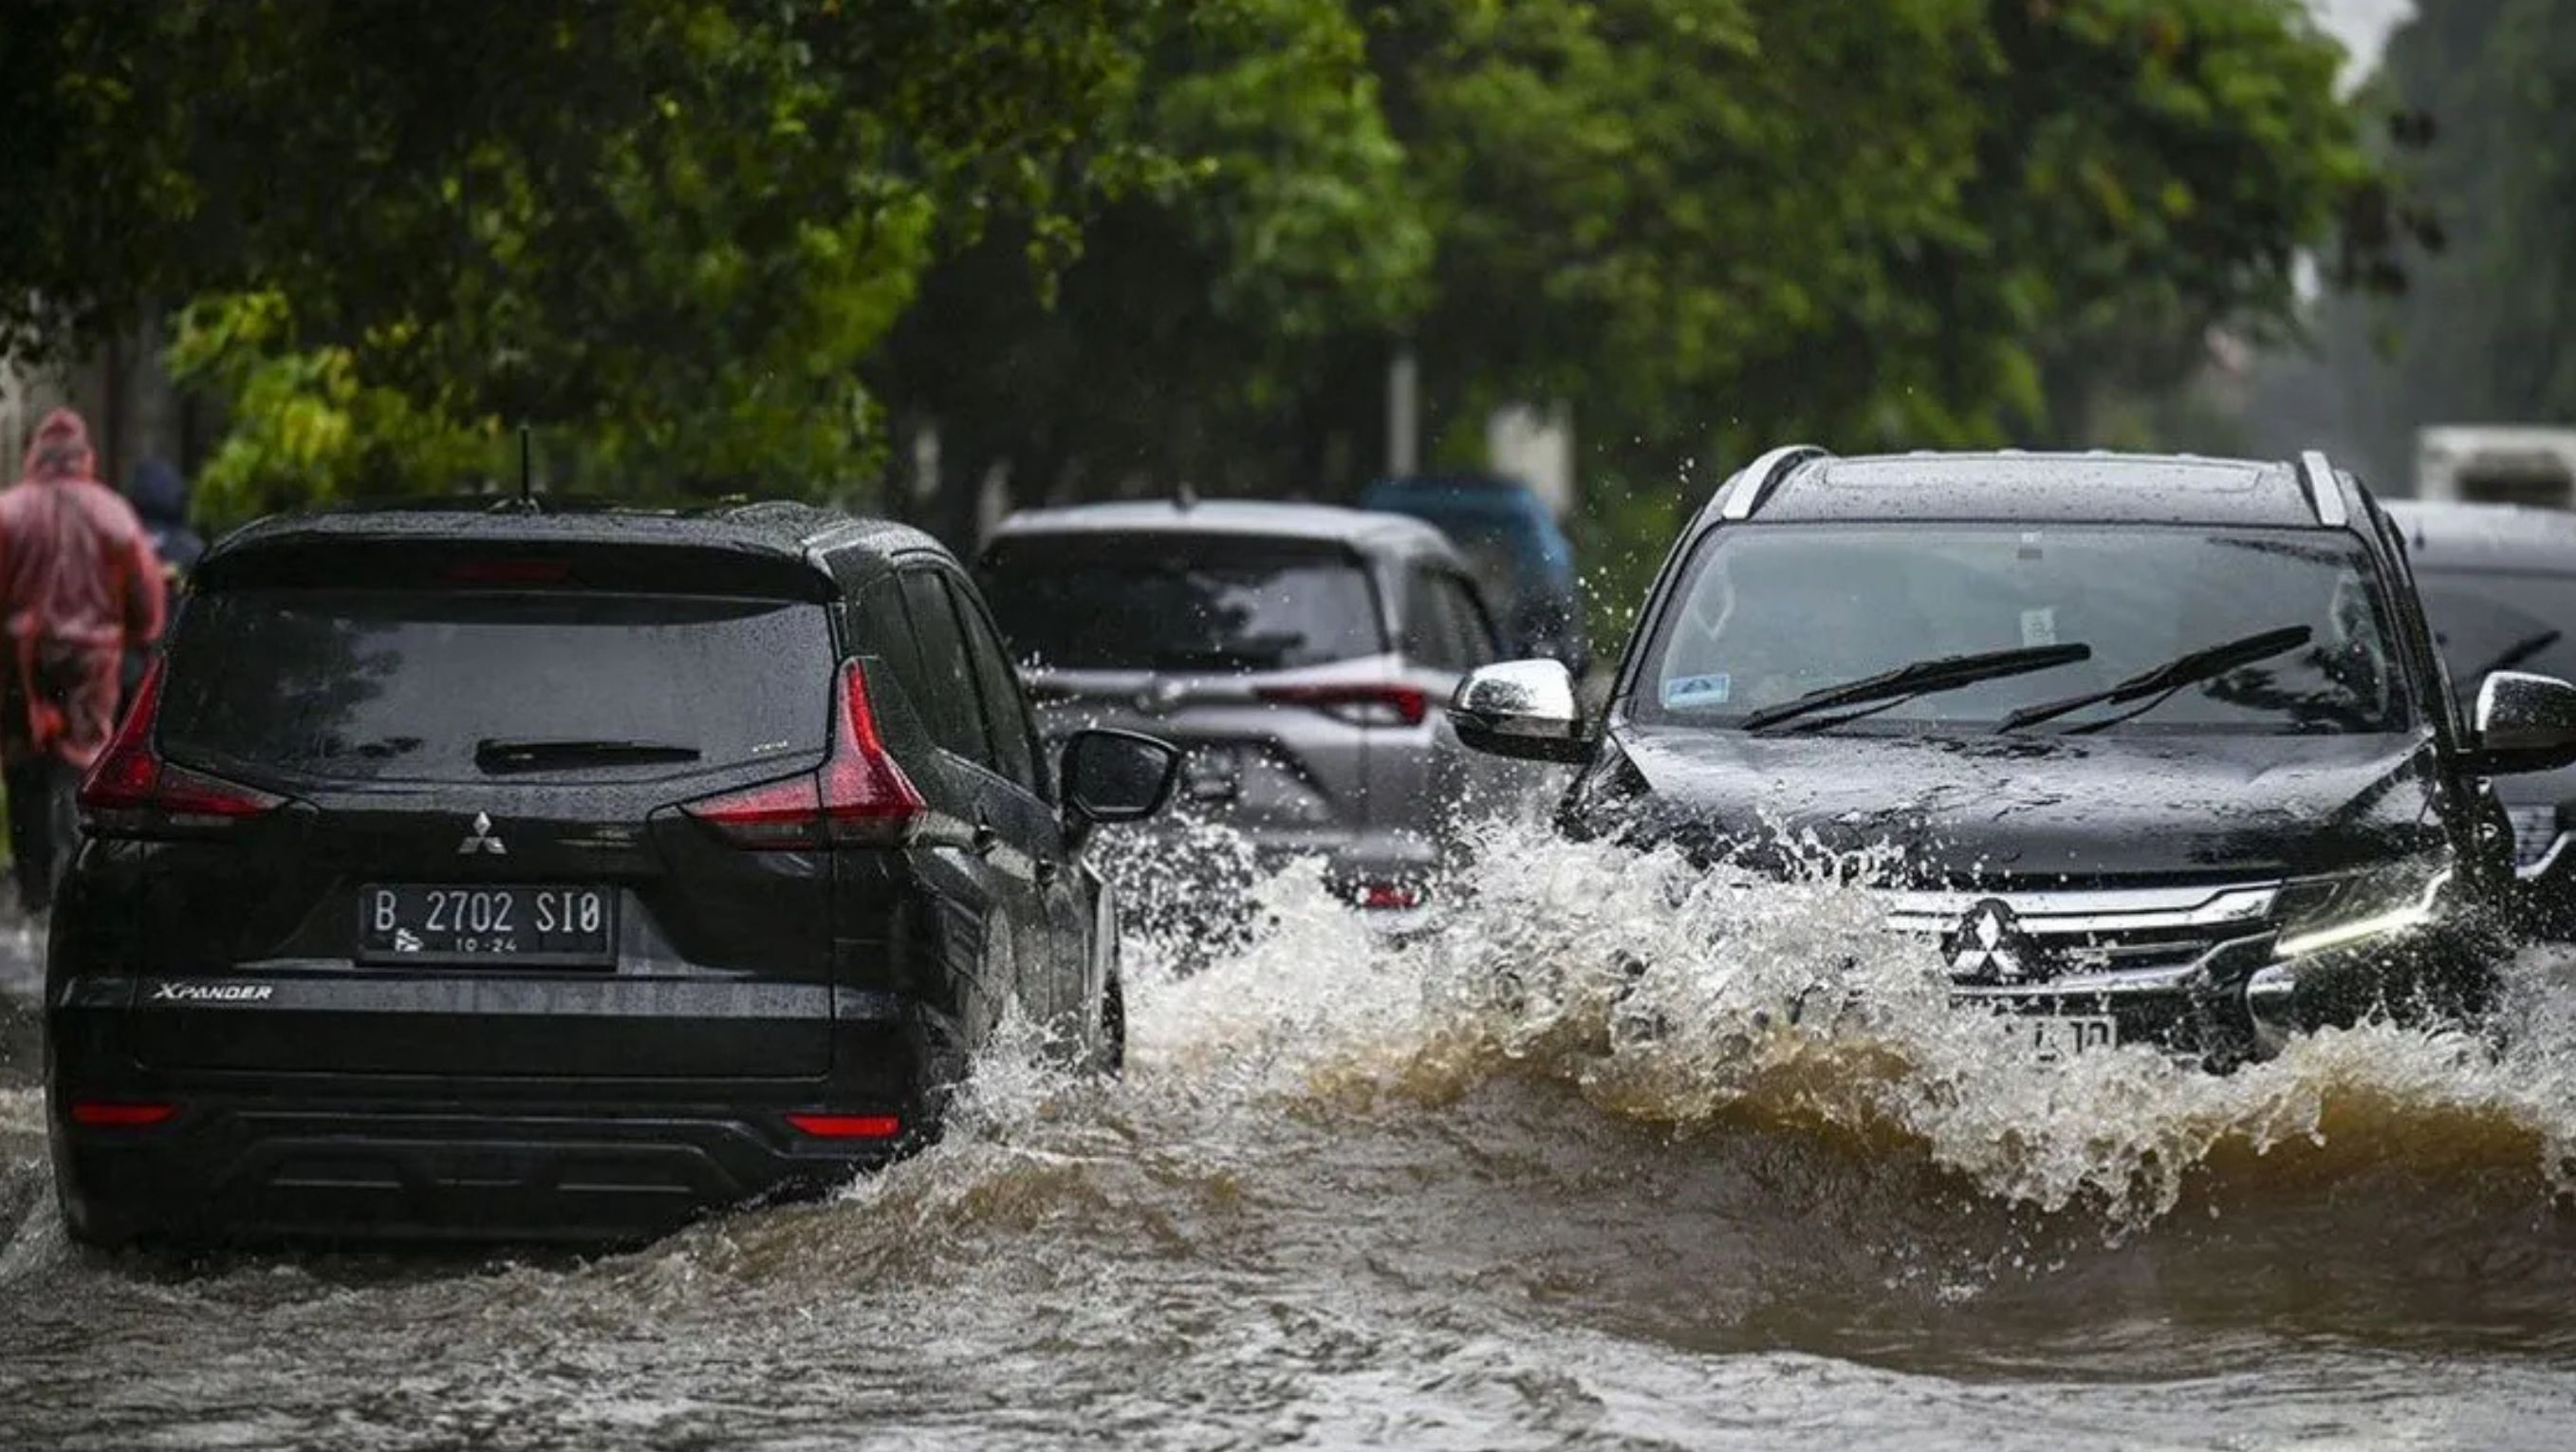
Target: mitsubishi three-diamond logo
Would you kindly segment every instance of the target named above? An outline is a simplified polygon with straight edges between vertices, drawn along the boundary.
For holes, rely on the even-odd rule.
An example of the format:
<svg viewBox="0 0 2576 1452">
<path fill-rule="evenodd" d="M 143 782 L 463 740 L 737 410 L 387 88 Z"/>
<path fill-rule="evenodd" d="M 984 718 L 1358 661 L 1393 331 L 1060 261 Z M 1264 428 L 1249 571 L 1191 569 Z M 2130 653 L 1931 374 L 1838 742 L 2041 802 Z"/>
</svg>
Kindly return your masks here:
<svg viewBox="0 0 2576 1452">
<path fill-rule="evenodd" d="M 2018 983 L 2031 975 L 2035 966 L 2030 942 L 2021 929 L 2009 905 L 1990 898 L 1970 906 L 1953 938 L 1951 970 L 1959 978 L 2002 984 Z"/>
<path fill-rule="evenodd" d="M 507 845 L 494 833 L 492 822 L 487 813 L 478 812 L 471 822 L 471 830 L 458 847 L 458 855 L 507 855 Z"/>
</svg>

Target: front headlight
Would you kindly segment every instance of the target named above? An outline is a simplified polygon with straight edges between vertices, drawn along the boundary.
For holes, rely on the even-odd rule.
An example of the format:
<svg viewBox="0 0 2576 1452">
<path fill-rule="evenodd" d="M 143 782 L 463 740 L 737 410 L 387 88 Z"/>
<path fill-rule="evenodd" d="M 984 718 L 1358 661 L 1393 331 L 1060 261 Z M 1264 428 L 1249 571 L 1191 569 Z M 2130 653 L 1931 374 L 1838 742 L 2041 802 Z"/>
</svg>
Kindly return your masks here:
<svg viewBox="0 0 2576 1452">
<path fill-rule="evenodd" d="M 2453 868 L 2444 862 L 2366 878 L 2335 894 L 2334 904 L 2312 925 L 2304 924 L 2283 935 L 2275 945 L 2275 957 L 2284 960 L 2394 937 L 2424 927 L 2441 917 L 2441 899 L 2453 878 Z"/>
</svg>

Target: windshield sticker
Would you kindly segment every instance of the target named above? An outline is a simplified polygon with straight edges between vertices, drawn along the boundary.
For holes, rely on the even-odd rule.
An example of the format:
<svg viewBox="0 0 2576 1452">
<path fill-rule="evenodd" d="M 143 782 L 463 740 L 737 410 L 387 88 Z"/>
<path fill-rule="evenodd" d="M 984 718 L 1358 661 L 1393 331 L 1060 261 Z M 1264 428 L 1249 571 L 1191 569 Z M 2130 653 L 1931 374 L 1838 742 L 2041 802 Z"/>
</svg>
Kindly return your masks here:
<svg viewBox="0 0 2576 1452">
<path fill-rule="evenodd" d="M 2041 607 L 2022 611 L 2020 615 L 2021 636 L 2024 647 L 2052 646 L 2058 643 L 2053 607 Z"/>
<path fill-rule="evenodd" d="M 1726 704 L 1731 696 L 1731 673 L 1715 673 L 1667 679 L 1662 686 L 1662 703 L 1669 708 L 1690 708 Z"/>
</svg>

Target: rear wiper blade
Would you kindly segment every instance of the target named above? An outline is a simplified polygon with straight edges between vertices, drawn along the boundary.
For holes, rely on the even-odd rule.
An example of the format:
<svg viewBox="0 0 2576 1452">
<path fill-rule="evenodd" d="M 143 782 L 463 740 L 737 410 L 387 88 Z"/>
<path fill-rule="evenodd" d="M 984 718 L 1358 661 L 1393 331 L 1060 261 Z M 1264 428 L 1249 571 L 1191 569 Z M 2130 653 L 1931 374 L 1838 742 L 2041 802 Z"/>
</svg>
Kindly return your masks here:
<svg viewBox="0 0 2576 1452">
<path fill-rule="evenodd" d="M 1156 653 L 1151 659 L 1151 668 L 1174 671 L 1195 670 L 1253 670 L 1274 668 L 1285 658 L 1287 647 L 1274 650 L 1232 650 L 1172 651 Z"/>
<path fill-rule="evenodd" d="M 2241 667 L 2307 644 L 2313 636 L 2312 628 L 2302 625 L 2264 631 L 2195 650 L 2096 691 L 2026 706 L 2008 714 L 1995 730 L 2007 732 L 2055 719 L 2098 704 L 2121 704 L 2165 696 Z"/>
<path fill-rule="evenodd" d="M 476 742 L 474 759 L 478 768 L 488 773 L 531 770 L 574 765 L 679 763 L 700 760 L 700 750 L 678 744 L 631 740 L 595 739 L 542 739 L 516 740 L 485 738 Z"/>
<path fill-rule="evenodd" d="M 1748 713 L 1739 724 L 1742 729 L 1758 731 L 1825 710 L 1882 701 L 1893 702 L 1908 697 L 2088 660 L 2092 653 L 2088 644 L 2070 643 L 1939 657 L 1906 665 L 1883 673 L 1824 688 Z"/>
</svg>

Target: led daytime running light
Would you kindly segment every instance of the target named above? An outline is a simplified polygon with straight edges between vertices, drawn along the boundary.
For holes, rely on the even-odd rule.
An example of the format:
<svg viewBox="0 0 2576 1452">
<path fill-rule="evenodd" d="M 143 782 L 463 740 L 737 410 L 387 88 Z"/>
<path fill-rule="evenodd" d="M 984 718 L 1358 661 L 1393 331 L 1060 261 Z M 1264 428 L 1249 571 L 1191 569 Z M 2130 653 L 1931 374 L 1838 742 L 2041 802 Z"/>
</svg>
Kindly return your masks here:
<svg viewBox="0 0 2576 1452">
<path fill-rule="evenodd" d="M 2431 876 L 2414 902 L 2364 917 L 2280 939 L 2276 947 L 2276 958 L 2288 959 L 2424 926 L 2434 920 L 2436 900 L 2452 879 L 2452 869 L 2444 868 Z"/>
</svg>

